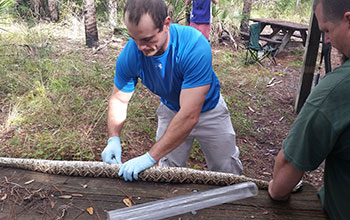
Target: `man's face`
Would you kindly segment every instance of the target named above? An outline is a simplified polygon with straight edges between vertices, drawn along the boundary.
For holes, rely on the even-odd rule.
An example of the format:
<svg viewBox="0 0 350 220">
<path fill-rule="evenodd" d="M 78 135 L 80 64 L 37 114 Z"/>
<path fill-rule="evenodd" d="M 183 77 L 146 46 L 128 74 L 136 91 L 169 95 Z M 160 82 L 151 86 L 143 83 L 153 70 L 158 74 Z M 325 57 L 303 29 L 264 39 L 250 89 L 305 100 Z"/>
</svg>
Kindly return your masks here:
<svg viewBox="0 0 350 220">
<path fill-rule="evenodd" d="M 349 56 L 349 52 L 350 48 L 349 49 L 350 44 L 348 42 L 350 38 L 350 33 L 349 22 L 345 14 L 342 20 L 336 21 L 328 21 L 325 16 L 323 12 L 323 4 L 319 3 L 316 8 L 315 13 L 316 16 L 318 21 L 319 27 L 321 31 L 325 32 L 325 42 L 330 44 L 335 48 L 339 50 L 342 53 L 348 56 Z"/>
<path fill-rule="evenodd" d="M 139 50 L 146 56 L 160 55 L 166 51 L 168 44 L 170 20 L 169 16 L 166 19 L 162 31 L 160 31 L 155 25 L 153 20 L 149 14 L 144 14 L 141 18 L 139 24 L 137 25 L 129 21 L 128 17 L 129 17 L 127 12 L 125 15 L 125 23 L 128 30 L 129 34 L 133 39 L 137 45 Z"/>
</svg>

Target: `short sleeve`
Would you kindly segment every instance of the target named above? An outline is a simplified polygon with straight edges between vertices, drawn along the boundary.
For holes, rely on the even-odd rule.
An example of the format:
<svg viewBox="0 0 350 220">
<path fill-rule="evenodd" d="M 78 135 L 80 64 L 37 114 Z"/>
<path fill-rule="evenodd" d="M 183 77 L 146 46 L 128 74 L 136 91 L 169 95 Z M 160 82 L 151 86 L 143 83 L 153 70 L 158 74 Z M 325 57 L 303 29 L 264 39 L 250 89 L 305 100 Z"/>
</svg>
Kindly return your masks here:
<svg viewBox="0 0 350 220">
<path fill-rule="evenodd" d="M 193 48 L 189 48 L 186 54 L 183 58 L 183 63 L 182 70 L 184 73 L 184 80 L 182 85 L 182 89 L 191 88 L 206 85 L 212 83 L 213 77 L 212 79 L 213 74 L 212 65 L 212 58 L 211 49 L 209 43 L 205 37 L 201 35 L 198 40 L 196 44 L 194 44 Z"/>
<path fill-rule="evenodd" d="M 133 92 L 137 83 L 138 79 L 137 74 L 138 70 L 137 69 L 137 65 L 135 61 L 137 60 L 137 53 L 134 49 L 134 45 L 132 44 L 136 44 L 131 40 L 129 40 L 129 41 L 124 48 L 118 57 L 116 64 L 115 71 L 114 83 L 117 88 L 122 91 L 127 92 Z M 129 59 L 130 57 L 134 57 L 134 59 Z"/>
</svg>

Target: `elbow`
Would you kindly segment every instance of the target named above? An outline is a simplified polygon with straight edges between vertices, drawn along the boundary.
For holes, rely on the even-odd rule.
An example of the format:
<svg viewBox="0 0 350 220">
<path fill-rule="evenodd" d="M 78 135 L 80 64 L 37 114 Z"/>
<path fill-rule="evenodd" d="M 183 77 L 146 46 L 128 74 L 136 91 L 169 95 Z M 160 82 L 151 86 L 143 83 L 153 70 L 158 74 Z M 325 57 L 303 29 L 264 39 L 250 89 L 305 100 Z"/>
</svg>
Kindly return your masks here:
<svg viewBox="0 0 350 220">
<path fill-rule="evenodd" d="M 195 118 L 190 118 L 189 121 L 190 125 L 193 127 L 198 123 L 199 119 L 198 117 L 193 117 Z"/>
<path fill-rule="evenodd" d="M 187 114 L 186 121 L 191 127 L 193 127 L 198 123 L 199 119 L 199 114 L 189 114 L 188 116 Z"/>
</svg>

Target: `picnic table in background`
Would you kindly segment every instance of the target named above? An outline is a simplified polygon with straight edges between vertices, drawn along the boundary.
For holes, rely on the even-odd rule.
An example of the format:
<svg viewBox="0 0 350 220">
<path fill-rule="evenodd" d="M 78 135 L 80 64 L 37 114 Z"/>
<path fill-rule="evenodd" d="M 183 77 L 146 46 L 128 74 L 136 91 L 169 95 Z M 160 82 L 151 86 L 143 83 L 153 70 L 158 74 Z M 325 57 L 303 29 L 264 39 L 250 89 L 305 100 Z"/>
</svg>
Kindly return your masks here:
<svg viewBox="0 0 350 220">
<path fill-rule="evenodd" d="M 126 207 L 128 203 L 141 204 L 182 195 L 214 189 L 221 186 L 198 184 L 191 184 L 161 183 L 137 181 L 129 182 L 117 178 L 83 177 L 48 174 L 14 168 L 0 167 L 0 199 L 0 219 L 74 219 L 78 220 L 101 219 L 106 219 L 108 211 Z M 220 220 L 243 219 L 269 219 L 284 220 L 289 219 L 322 220 L 327 218 L 323 211 L 315 189 L 312 185 L 305 184 L 300 192 L 294 193 L 287 202 L 275 202 L 270 199 L 266 190 L 260 190 L 257 196 L 199 210 L 166 219 L 177 219 L 202 219 Z"/>
<path fill-rule="evenodd" d="M 259 39 L 266 42 L 271 45 L 278 48 L 276 51 L 275 56 L 281 52 L 287 45 L 289 43 L 300 43 L 304 46 L 306 45 L 307 33 L 308 29 L 308 25 L 296 23 L 288 21 L 275 19 L 265 18 L 251 18 L 250 21 L 257 22 L 261 23 L 261 34 Z M 249 35 L 248 33 L 240 33 L 244 36 Z"/>
</svg>

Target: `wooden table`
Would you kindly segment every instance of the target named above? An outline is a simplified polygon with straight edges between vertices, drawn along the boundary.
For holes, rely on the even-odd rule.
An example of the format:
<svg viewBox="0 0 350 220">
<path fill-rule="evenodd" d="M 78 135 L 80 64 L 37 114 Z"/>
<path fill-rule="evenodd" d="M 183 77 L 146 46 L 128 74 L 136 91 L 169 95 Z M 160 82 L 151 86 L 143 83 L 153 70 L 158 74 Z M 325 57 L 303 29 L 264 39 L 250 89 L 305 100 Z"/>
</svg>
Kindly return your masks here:
<svg viewBox="0 0 350 220">
<path fill-rule="evenodd" d="M 155 183 L 151 182 L 126 182 L 121 179 L 80 177 L 53 175 L 19 169 L 0 167 L 0 219 L 21 219 L 25 220 L 38 219 L 56 219 L 61 216 L 61 219 L 106 219 L 108 211 L 126 207 L 122 200 L 129 196 L 137 204 L 188 194 L 194 190 L 203 191 L 219 187 L 211 185 Z M 258 196 L 199 210 L 195 214 L 189 213 L 170 218 L 175 220 L 200 219 L 220 220 L 239 219 L 274 219 L 278 220 L 291 219 L 319 220 L 327 219 L 323 212 L 315 190 L 312 186 L 306 184 L 301 192 L 293 194 L 290 200 L 282 203 L 272 201 L 268 196 L 266 190 L 259 190 Z M 89 214 L 87 209 L 94 212 Z"/>
<path fill-rule="evenodd" d="M 292 37 L 292 36 L 302 39 L 301 43 L 305 46 L 306 42 L 308 27 L 308 25 L 300 24 L 288 21 L 279 20 L 275 19 L 255 18 L 253 18 L 249 20 L 256 22 L 260 22 L 261 24 L 261 37 L 267 39 L 265 40 L 269 43 L 269 39 L 273 41 L 279 41 L 278 50 L 277 50 L 275 55 L 276 55 L 282 51 L 286 46 L 289 42 L 293 42 Z M 272 31 L 271 33 L 267 34 L 266 34 L 264 30 L 266 27 L 270 27 Z"/>
</svg>

